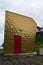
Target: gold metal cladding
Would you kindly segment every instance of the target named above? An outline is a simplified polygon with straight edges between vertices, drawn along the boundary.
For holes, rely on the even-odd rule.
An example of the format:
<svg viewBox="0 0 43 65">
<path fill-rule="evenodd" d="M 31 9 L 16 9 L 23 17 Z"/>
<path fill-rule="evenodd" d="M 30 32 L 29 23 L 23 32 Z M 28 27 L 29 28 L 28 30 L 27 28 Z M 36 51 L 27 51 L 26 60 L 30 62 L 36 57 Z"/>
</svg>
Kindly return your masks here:
<svg viewBox="0 0 43 65">
<path fill-rule="evenodd" d="M 33 52 L 34 50 L 34 44 L 36 33 L 36 29 L 37 25 L 33 19 L 29 17 L 18 14 L 7 11 L 6 10 L 5 23 L 5 33 L 4 46 L 4 54 L 15 54 L 12 52 L 14 52 L 13 48 L 14 50 L 14 35 L 20 35 L 22 38 L 22 42 L 21 47 L 22 53 L 24 53 Z"/>
</svg>

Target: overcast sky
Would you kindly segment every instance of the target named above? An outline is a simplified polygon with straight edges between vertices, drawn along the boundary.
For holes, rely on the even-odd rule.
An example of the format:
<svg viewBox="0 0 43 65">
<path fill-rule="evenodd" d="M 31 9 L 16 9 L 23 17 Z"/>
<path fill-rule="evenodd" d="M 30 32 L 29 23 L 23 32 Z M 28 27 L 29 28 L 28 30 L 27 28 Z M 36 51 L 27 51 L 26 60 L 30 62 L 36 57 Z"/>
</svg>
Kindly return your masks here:
<svg viewBox="0 0 43 65">
<path fill-rule="evenodd" d="M 4 35 L 5 21 L 5 11 L 7 10 L 21 14 L 22 14 L 26 16 L 31 17 L 36 21 L 37 25 L 43 27 L 43 0 L 0 0 L 0 47 L 1 45 L 4 41 Z"/>
</svg>

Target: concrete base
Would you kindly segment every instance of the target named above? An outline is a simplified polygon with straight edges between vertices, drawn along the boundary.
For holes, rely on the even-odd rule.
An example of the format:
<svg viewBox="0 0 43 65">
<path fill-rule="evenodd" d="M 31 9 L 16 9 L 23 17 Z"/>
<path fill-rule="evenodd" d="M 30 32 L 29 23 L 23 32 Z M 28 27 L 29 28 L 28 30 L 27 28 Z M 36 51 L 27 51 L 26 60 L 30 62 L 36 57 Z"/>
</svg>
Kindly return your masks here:
<svg viewBox="0 0 43 65">
<path fill-rule="evenodd" d="M 39 55 L 43 55 L 43 48 L 40 48 L 39 51 Z"/>
</svg>

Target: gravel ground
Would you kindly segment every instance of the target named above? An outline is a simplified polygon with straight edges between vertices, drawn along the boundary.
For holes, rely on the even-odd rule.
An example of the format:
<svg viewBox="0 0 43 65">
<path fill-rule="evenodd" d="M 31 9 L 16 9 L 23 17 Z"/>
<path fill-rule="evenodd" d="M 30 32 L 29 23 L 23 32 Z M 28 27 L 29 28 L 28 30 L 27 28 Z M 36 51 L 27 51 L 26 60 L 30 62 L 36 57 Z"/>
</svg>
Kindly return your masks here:
<svg viewBox="0 0 43 65">
<path fill-rule="evenodd" d="M 29 56 L 23 55 L 25 56 L 21 55 L 23 56 L 20 55 L 16 56 L 18 55 L 12 56 L 4 56 L 0 55 L 0 65 L 43 65 L 43 56 Z"/>
</svg>

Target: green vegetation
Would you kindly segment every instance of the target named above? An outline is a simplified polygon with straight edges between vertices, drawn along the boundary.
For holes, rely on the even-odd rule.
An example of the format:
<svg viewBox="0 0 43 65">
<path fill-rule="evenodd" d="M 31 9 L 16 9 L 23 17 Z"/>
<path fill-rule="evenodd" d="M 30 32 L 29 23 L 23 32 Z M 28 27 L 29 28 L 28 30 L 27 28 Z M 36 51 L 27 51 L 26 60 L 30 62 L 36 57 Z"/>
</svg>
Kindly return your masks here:
<svg viewBox="0 0 43 65">
<path fill-rule="evenodd" d="M 35 46 L 39 47 L 43 47 L 43 33 L 41 32 L 37 34 L 35 42 Z"/>
<path fill-rule="evenodd" d="M 42 32 L 38 32 L 36 35 L 35 45 L 35 49 L 33 50 L 37 51 L 40 49 L 38 48 L 43 48 L 43 33 Z"/>
</svg>

